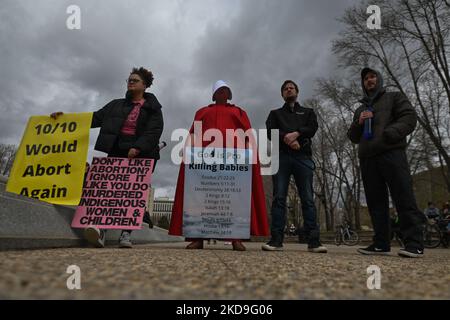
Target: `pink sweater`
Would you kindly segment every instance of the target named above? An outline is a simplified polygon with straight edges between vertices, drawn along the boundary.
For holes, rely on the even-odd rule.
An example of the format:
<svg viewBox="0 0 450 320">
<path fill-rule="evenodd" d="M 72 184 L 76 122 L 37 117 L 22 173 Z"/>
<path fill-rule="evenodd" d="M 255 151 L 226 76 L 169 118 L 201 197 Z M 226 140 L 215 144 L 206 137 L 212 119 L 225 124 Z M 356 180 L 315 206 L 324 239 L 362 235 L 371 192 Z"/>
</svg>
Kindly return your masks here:
<svg viewBox="0 0 450 320">
<path fill-rule="evenodd" d="M 143 99 L 139 101 L 133 101 L 134 108 L 132 110 L 129 114 L 123 125 L 121 129 L 121 133 L 124 135 L 135 135 L 136 131 L 137 120 L 139 116 L 141 108 L 146 100 Z"/>
</svg>

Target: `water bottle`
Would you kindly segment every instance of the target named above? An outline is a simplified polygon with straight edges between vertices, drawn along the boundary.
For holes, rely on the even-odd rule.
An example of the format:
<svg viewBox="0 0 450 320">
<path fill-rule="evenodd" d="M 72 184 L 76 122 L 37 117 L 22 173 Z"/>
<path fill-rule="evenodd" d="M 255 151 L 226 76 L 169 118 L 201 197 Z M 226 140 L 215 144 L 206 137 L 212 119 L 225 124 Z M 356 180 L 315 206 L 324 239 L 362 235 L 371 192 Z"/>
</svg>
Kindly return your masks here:
<svg viewBox="0 0 450 320">
<path fill-rule="evenodd" d="M 364 121 L 364 125 L 363 136 L 365 140 L 369 140 L 373 139 L 373 118 L 369 118 Z M 373 112 L 373 107 L 369 106 L 367 110 L 368 111 Z"/>
</svg>

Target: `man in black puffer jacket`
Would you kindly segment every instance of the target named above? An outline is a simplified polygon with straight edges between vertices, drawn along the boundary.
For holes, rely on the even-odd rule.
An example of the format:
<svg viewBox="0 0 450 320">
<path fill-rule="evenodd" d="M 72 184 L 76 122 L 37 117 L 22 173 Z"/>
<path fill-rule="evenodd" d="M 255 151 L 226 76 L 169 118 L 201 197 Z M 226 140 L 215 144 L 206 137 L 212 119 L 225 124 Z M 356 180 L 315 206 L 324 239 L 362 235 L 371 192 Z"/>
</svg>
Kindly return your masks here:
<svg viewBox="0 0 450 320">
<path fill-rule="evenodd" d="M 412 179 L 410 173 L 405 150 L 407 145 L 406 137 L 414 131 L 417 121 L 417 114 L 408 99 L 401 92 L 387 92 L 383 86 L 383 79 L 380 73 L 369 68 L 364 68 L 361 73 L 362 84 L 364 97 L 361 101 L 362 105 L 356 110 L 352 123 L 348 131 L 348 137 L 354 144 L 359 144 L 359 154 L 362 177 L 365 191 L 366 199 L 375 233 L 373 240 L 373 244 L 366 248 L 357 250 L 362 254 L 381 255 L 390 253 L 390 223 L 388 190 L 390 191 L 392 199 L 398 213 L 401 232 L 404 236 L 405 247 L 398 252 L 401 257 L 423 257 L 423 230 L 424 216 L 417 206 L 412 186 Z"/>
<path fill-rule="evenodd" d="M 141 67 L 140 69 L 134 67 L 127 80 L 127 90 L 126 97 L 122 99 L 116 99 L 110 102 L 101 109 L 93 113 L 91 128 L 95 128 L 100 127 L 100 132 L 95 145 L 95 150 L 107 153 L 109 157 L 132 158 L 150 158 L 155 160 L 154 166 L 159 158 L 159 140 L 162 134 L 163 128 L 163 118 L 161 110 L 161 106 L 157 99 L 153 94 L 144 92 L 153 84 L 153 76 L 152 72 Z M 97 247 L 104 247 L 105 241 L 105 230 L 101 230 L 95 227 L 89 227 L 85 229 L 85 237 L 89 242 Z M 131 231 L 123 230 L 119 242 L 119 247 L 129 248 L 132 246 L 131 239 Z M 57 117 L 62 112 L 58 112 L 51 115 L 53 117 Z"/>
</svg>

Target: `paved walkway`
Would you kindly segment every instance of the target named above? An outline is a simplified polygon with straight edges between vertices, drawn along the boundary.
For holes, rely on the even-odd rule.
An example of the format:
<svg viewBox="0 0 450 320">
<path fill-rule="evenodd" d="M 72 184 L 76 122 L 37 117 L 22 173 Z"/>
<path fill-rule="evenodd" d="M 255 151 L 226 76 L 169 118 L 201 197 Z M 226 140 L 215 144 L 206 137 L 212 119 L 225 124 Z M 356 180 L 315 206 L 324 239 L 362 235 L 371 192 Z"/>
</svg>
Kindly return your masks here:
<svg viewBox="0 0 450 320">
<path fill-rule="evenodd" d="M 372 257 L 357 255 L 355 247 L 341 247 L 329 246 L 329 254 L 313 254 L 306 251 L 305 245 L 287 244 L 284 252 L 264 252 L 260 250 L 261 243 L 247 243 L 248 252 L 233 252 L 230 245 L 219 242 L 215 245 L 207 245 L 204 250 L 191 251 L 184 249 L 185 243 L 157 244 L 136 246 L 132 249 L 121 249 L 110 247 L 104 249 L 82 248 L 0 252 L 0 299 L 287 299 L 450 299 L 450 249 L 427 250 L 424 259 L 406 259 L 396 256 L 397 247 L 389 257 Z M 65 272 L 70 264 L 81 268 L 81 290 L 67 290 L 66 282 L 70 275 Z M 367 289 L 367 268 L 371 265 L 378 265 L 381 271 L 381 290 L 371 290 Z"/>
</svg>

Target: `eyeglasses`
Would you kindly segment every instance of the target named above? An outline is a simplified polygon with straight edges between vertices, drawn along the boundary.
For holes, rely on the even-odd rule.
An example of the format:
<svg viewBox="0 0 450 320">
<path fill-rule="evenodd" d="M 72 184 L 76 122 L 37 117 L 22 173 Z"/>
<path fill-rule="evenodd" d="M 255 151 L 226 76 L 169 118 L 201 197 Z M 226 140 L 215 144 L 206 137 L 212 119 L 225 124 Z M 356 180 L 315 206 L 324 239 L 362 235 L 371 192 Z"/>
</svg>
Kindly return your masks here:
<svg viewBox="0 0 450 320">
<path fill-rule="evenodd" d="M 128 84 L 132 83 L 131 84 L 140 82 L 142 80 L 138 79 L 134 79 L 130 78 L 132 79 L 126 79 L 126 83 Z"/>
</svg>

